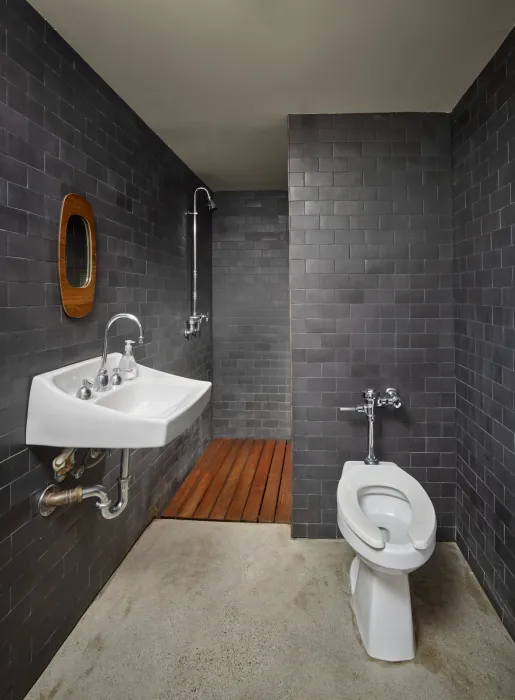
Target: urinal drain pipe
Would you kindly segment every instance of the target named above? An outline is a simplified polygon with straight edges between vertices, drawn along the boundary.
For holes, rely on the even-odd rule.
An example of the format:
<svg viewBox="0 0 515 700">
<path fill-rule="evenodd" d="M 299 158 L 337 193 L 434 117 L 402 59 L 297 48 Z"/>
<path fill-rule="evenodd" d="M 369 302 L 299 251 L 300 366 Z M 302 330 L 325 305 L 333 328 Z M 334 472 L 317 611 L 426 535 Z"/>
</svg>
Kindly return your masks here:
<svg viewBox="0 0 515 700">
<path fill-rule="evenodd" d="M 104 519 L 113 519 L 119 516 L 127 506 L 129 495 L 129 449 L 122 449 L 120 475 L 118 481 L 118 500 L 113 504 L 104 486 L 100 485 L 89 487 L 79 487 L 59 492 L 54 484 L 50 485 L 44 490 L 39 499 L 39 511 L 42 516 L 49 516 L 57 507 L 81 502 L 86 499 L 93 498 L 97 500 L 96 505 Z"/>
</svg>

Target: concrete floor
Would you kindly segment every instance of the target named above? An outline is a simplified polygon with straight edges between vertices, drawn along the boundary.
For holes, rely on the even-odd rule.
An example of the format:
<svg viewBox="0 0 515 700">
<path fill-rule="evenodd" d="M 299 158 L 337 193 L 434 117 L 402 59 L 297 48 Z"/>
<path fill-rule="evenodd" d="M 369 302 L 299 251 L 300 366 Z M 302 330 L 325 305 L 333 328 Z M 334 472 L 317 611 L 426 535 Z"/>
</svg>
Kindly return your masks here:
<svg viewBox="0 0 515 700">
<path fill-rule="evenodd" d="M 361 645 L 349 605 L 348 570 L 352 555 L 344 541 L 289 540 L 289 526 L 162 520 L 149 527 L 74 630 L 28 696 L 29 700 L 90 700 L 94 698 L 136 700 L 387 700 L 513 700 L 515 696 L 515 648 L 455 545 L 440 544 L 429 563 L 411 577 L 419 646 L 414 663 L 390 664 L 370 660 Z"/>
</svg>

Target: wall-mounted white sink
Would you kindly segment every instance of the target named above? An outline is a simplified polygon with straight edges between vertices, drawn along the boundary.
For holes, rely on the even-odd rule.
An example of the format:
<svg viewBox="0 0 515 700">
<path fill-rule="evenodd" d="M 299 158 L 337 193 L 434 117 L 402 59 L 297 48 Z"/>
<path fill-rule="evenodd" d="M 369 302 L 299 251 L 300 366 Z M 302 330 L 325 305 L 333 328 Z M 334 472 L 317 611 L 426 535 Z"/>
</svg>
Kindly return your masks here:
<svg viewBox="0 0 515 700">
<path fill-rule="evenodd" d="M 186 430 L 200 415 L 209 402 L 211 391 L 211 382 L 192 380 L 139 365 L 139 376 L 103 393 L 94 392 L 90 400 L 81 400 L 75 395 L 85 378 L 92 381 L 100 365 L 99 357 L 35 376 L 31 384 L 26 431 L 26 444 L 65 447 L 95 447 L 100 449 L 157 447 L 165 445 Z M 113 353 L 108 356 L 107 367 L 110 373 L 119 363 L 121 353 Z"/>
</svg>

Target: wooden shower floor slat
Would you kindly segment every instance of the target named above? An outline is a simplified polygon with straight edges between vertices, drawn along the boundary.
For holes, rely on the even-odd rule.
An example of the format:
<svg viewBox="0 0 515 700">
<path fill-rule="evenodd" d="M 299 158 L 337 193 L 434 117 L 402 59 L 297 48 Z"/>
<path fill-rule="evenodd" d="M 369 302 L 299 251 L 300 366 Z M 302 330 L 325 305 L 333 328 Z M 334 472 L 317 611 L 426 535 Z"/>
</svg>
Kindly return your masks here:
<svg viewBox="0 0 515 700">
<path fill-rule="evenodd" d="M 291 442 L 285 440 L 217 439 L 211 442 L 174 497 L 162 513 L 162 518 L 252 522 L 272 522 L 289 523 L 291 507 Z"/>
<path fill-rule="evenodd" d="M 276 442 L 272 461 L 270 467 L 262 502 L 258 517 L 259 522 L 274 522 L 282 472 L 283 472 L 284 461 L 286 446 L 286 440 L 281 440 Z"/>
</svg>

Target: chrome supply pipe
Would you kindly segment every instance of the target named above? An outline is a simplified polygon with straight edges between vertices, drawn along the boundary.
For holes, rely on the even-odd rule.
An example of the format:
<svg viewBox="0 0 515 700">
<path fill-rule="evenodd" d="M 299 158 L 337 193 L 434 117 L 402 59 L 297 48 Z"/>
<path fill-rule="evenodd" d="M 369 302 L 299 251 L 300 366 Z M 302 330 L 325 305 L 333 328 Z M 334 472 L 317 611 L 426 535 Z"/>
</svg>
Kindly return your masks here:
<svg viewBox="0 0 515 700">
<path fill-rule="evenodd" d="M 379 461 L 375 453 L 375 440 L 374 442 L 375 435 L 374 431 L 375 413 L 375 406 L 380 394 L 374 389 L 368 389 L 362 394 L 365 401 L 363 408 L 363 412 L 367 415 L 368 421 L 368 452 L 367 456 L 364 460 L 366 464 L 378 464 Z"/>
<path fill-rule="evenodd" d="M 394 388 L 389 388 L 381 395 L 374 389 L 368 389 L 363 392 L 364 403 L 354 407 L 343 407 L 338 410 L 345 412 L 354 411 L 366 414 L 368 421 L 368 453 L 364 460 L 365 464 L 372 465 L 376 465 L 379 461 L 375 453 L 375 435 L 374 431 L 375 413 L 375 406 L 390 406 L 396 409 L 401 407 L 402 403 L 398 393 Z"/>
<path fill-rule="evenodd" d="M 80 487 L 63 491 L 57 491 L 55 485 L 48 486 L 40 496 L 38 505 L 40 514 L 44 516 L 50 515 L 57 507 L 81 502 L 86 499 L 93 498 L 97 500 L 96 505 L 104 519 L 113 519 L 119 516 L 126 508 L 129 498 L 129 461 L 130 453 L 129 449 L 122 449 L 120 472 L 118 480 L 118 497 L 116 502 L 112 503 L 106 488 L 100 484 L 90 487 Z"/>
<path fill-rule="evenodd" d="M 376 465 L 379 461 L 375 453 L 375 447 L 374 440 L 375 436 L 374 427 L 375 417 L 372 413 L 372 416 L 369 416 L 368 425 L 368 453 L 364 460 L 365 464 L 371 464 Z"/>
<path fill-rule="evenodd" d="M 209 314 L 197 314 L 197 300 L 198 296 L 197 283 L 198 279 L 197 258 L 197 220 L 198 216 L 197 201 L 197 193 L 204 192 L 208 200 L 208 208 L 212 211 L 216 209 L 216 205 L 209 192 L 206 187 L 199 187 L 195 189 L 193 197 L 193 211 L 187 213 L 193 216 L 193 261 L 192 284 L 192 312 L 187 322 L 184 333 L 186 338 L 189 338 L 191 335 L 196 336 L 202 322 L 209 320 Z"/>
</svg>

